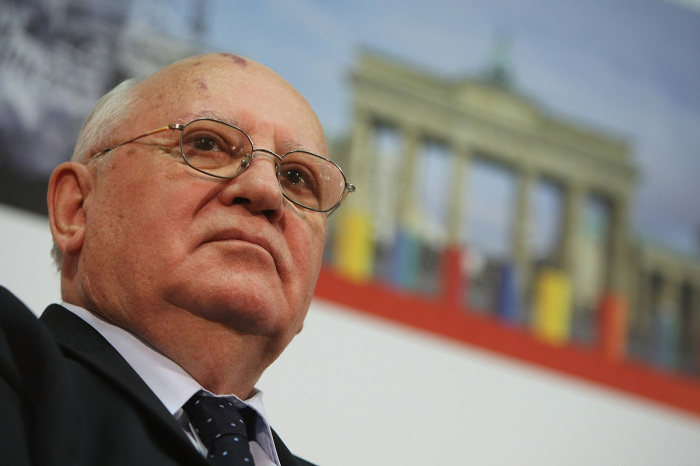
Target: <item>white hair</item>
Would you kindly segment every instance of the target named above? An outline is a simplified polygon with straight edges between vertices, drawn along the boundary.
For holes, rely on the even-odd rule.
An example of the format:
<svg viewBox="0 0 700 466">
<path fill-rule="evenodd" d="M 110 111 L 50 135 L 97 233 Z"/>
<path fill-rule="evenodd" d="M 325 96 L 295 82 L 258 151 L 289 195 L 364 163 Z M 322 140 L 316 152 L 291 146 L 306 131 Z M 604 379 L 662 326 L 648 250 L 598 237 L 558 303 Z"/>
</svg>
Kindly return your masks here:
<svg viewBox="0 0 700 466">
<path fill-rule="evenodd" d="M 130 78 L 120 83 L 97 101 L 91 112 L 86 119 L 80 132 L 77 141 L 71 160 L 77 162 L 84 162 L 97 152 L 106 148 L 109 144 L 115 129 L 126 121 L 131 111 L 135 98 L 133 88 L 144 78 Z"/>
<path fill-rule="evenodd" d="M 96 153 L 106 148 L 113 143 L 111 139 L 115 129 L 126 122 L 130 115 L 135 100 L 134 87 L 144 79 L 137 76 L 121 82 L 98 100 L 86 119 L 78 136 L 75 148 L 70 161 L 82 163 L 87 161 Z M 61 270 L 62 252 L 54 241 L 51 251 L 51 255 L 55 265 L 59 271 Z"/>
</svg>

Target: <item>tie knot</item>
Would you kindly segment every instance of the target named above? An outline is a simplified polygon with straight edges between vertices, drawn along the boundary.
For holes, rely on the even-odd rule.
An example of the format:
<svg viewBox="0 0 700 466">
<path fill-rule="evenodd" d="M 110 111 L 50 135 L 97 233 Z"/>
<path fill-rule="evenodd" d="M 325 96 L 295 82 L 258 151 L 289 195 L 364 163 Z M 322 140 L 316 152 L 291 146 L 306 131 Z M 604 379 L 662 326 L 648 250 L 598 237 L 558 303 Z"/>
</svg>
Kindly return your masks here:
<svg viewBox="0 0 700 466">
<path fill-rule="evenodd" d="M 204 391 L 200 391 L 191 398 L 183 407 L 190 419 L 192 425 L 209 452 L 209 457 L 213 459 L 213 455 L 230 455 L 232 447 L 241 448 L 249 455 L 248 438 L 246 426 L 242 412 L 231 402 L 227 399 L 208 395 Z M 223 445 L 228 445 L 224 450 Z"/>
</svg>

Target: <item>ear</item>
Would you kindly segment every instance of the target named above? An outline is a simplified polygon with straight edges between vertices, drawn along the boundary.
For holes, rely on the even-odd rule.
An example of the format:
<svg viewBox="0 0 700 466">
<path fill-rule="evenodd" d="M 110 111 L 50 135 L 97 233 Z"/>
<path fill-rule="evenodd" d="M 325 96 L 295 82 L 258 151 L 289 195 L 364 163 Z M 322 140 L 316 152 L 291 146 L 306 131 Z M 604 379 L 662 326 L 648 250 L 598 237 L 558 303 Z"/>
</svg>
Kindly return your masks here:
<svg viewBox="0 0 700 466">
<path fill-rule="evenodd" d="M 83 244 L 85 228 L 85 217 L 84 204 L 92 187 L 92 174 L 86 165 L 74 162 L 67 162 L 60 165 L 55 169 L 50 178 L 47 196 L 50 226 L 53 238 L 60 250 L 65 254 L 77 254 L 81 249 Z"/>
</svg>

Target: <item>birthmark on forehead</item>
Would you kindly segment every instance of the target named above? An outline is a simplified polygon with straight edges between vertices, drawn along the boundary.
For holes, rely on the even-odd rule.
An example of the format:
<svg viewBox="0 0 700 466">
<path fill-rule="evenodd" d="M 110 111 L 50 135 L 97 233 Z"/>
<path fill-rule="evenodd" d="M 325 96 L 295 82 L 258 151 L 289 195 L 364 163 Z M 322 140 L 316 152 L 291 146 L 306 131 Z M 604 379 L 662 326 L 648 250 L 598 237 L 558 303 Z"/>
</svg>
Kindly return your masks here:
<svg viewBox="0 0 700 466">
<path fill-rule="evenodd" d="M 219 55 L 226 58 L 230 59 L 240 67 L 245 68 L 248 64 L 247 60 L 237 55 L 229 53 L 220 53 Z"/>
<path fill-rule="evenodd" d="M 200 61 L 198 61 L 194 63 L 191 65 L 194 67 L 200 66 L 203 63 Z"/>
<path fill-rule="evenodd" d="M 203 78 L 196 78 L 194 81 L 199 89 L 204 91 L 208 90 L 208 86 L 205 79 Z"/>
</svg>

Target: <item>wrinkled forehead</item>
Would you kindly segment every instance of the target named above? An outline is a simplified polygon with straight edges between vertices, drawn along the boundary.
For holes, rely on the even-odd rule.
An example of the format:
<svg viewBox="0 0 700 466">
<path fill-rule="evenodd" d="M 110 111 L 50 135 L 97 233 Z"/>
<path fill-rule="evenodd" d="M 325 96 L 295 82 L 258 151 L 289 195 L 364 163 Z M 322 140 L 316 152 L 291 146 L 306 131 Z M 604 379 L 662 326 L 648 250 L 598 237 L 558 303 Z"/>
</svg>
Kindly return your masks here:
<svg viewBox="0 0 700 466">
<path fill-rule="evenodd" d="M 325 147 L 321 125 L 309 104 L 294 88 L 275 72 L 253 61 L 230 54 L 217 54 L 187 59 L 169 66 L 151 76 L 138 85 L 136 89 L 138 102 L 133 120 L 137 120 L 144 131 L 173 122 L 184 124 L 203 115 L 219 115 L 228 122 L 234 122 L 248 132 L 276 130 L 290 132 L 285 137 L 311 140 L 306 143 Z"/>
</svg>

